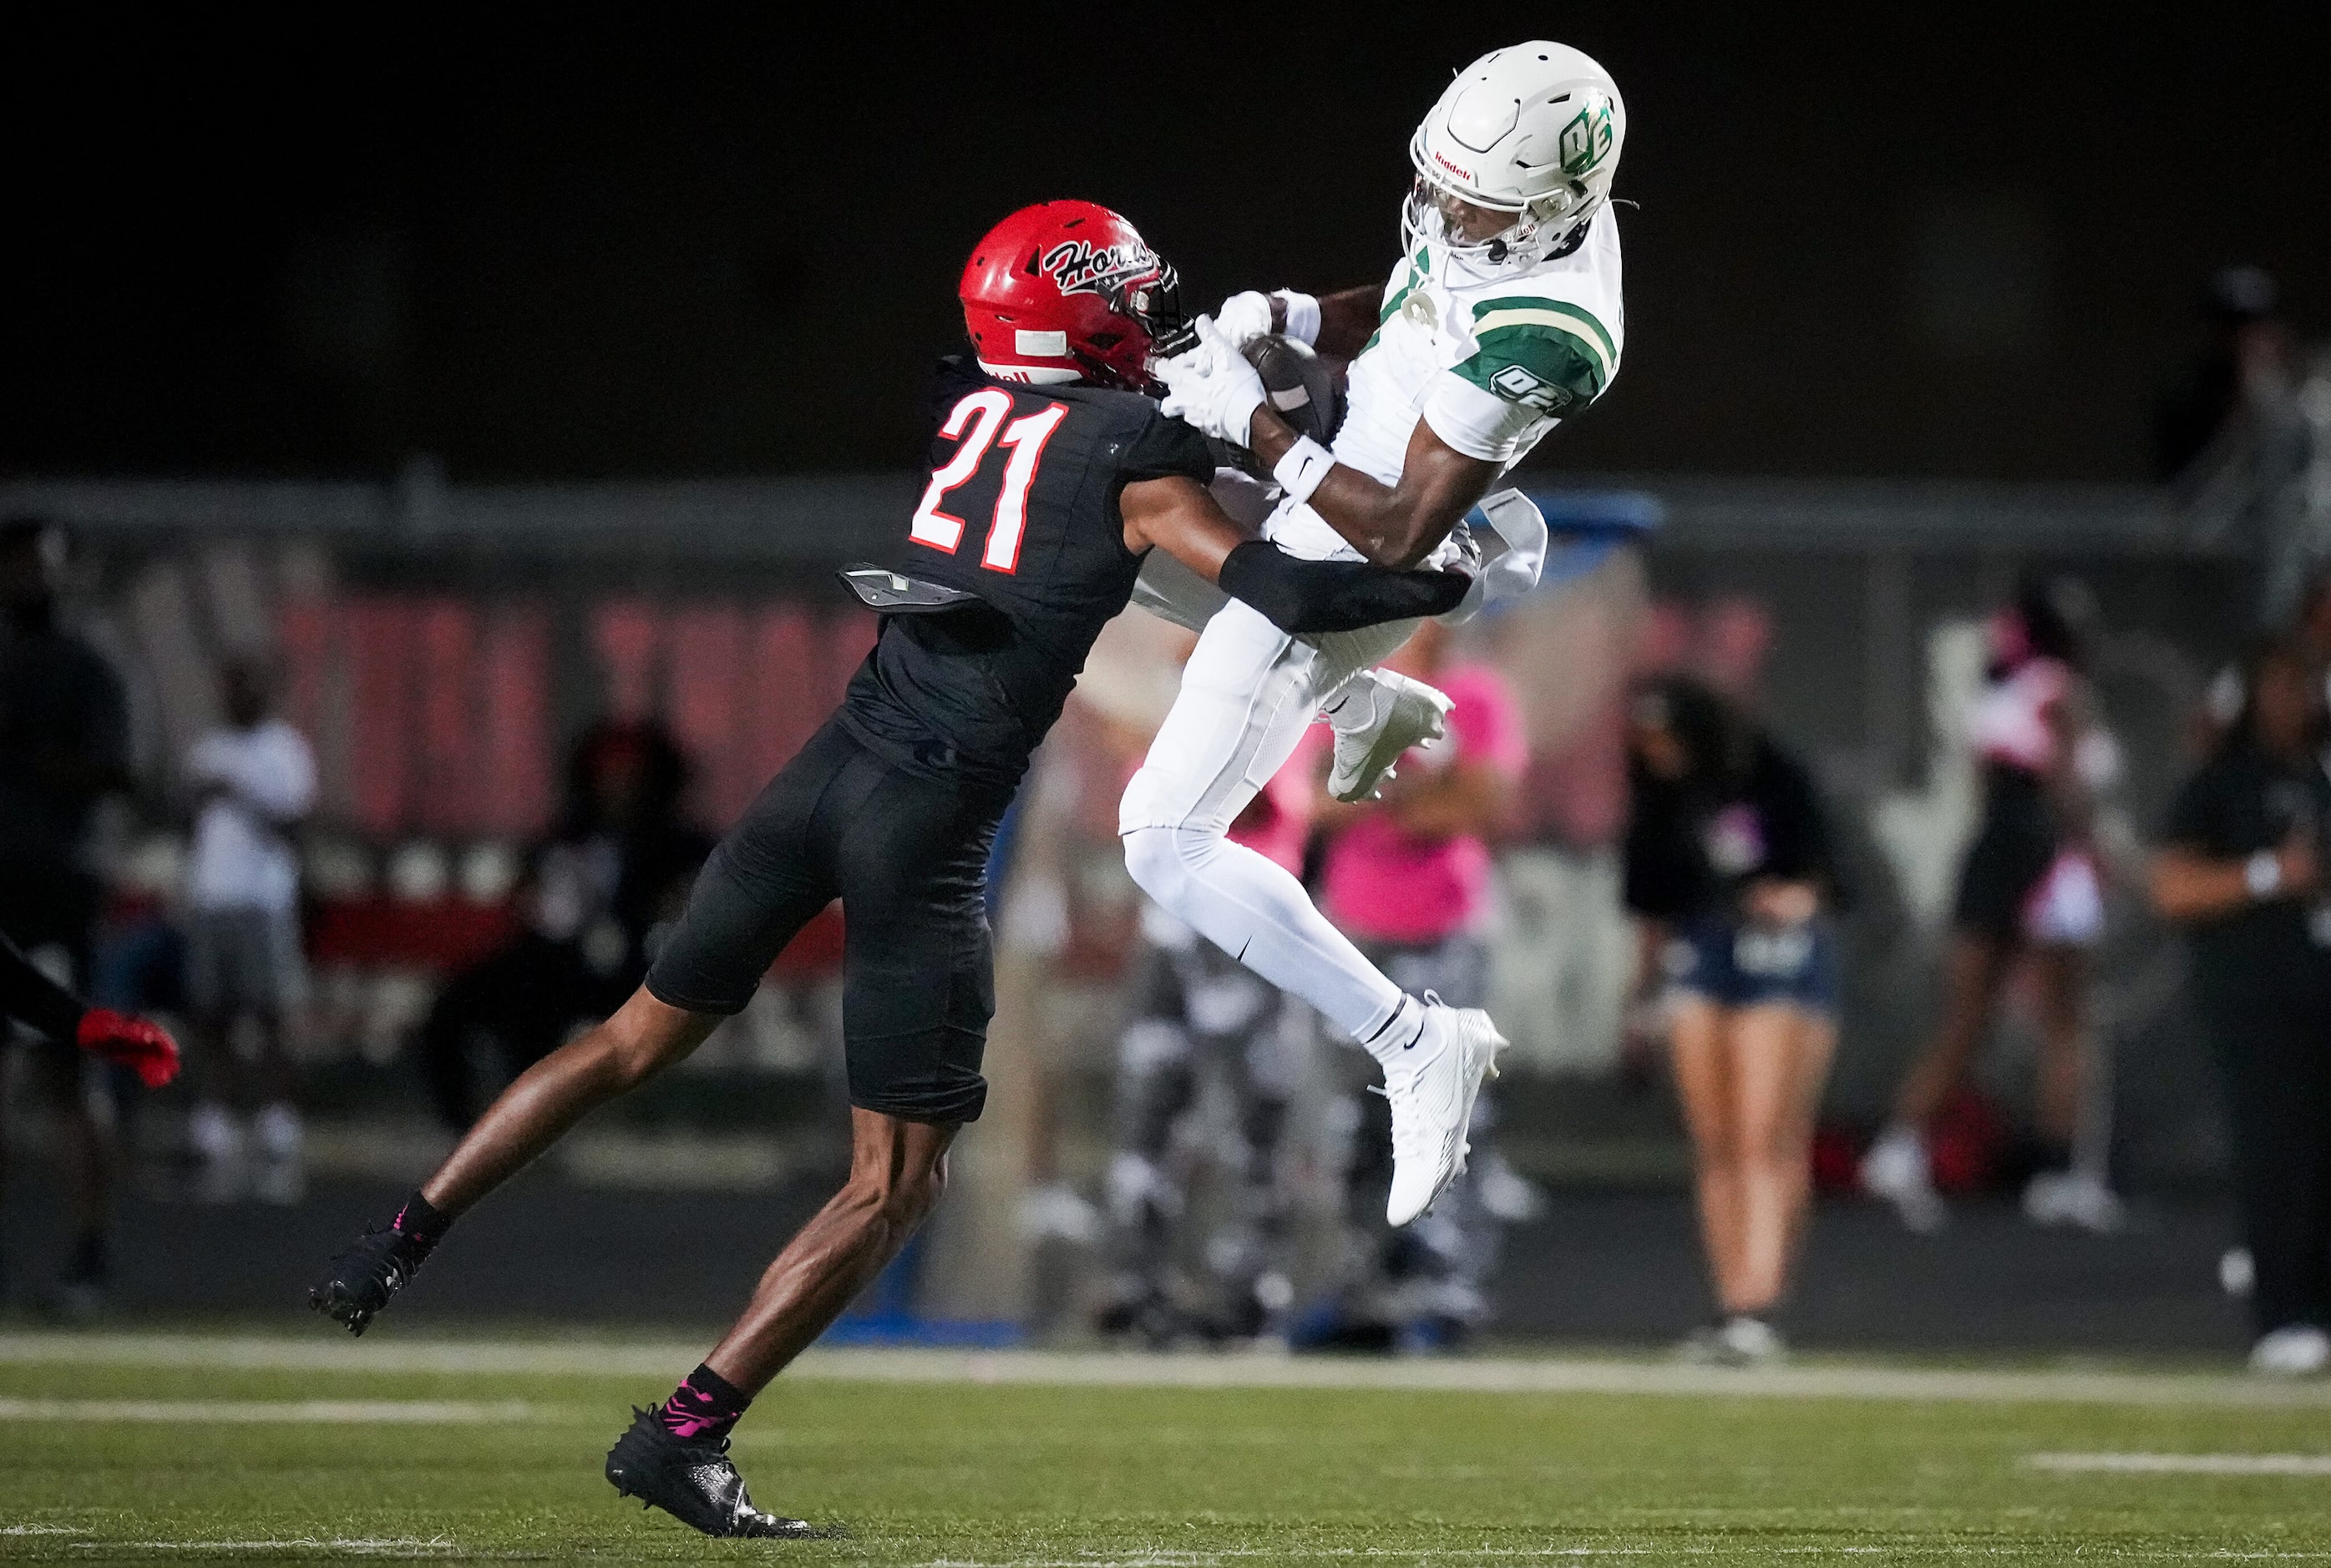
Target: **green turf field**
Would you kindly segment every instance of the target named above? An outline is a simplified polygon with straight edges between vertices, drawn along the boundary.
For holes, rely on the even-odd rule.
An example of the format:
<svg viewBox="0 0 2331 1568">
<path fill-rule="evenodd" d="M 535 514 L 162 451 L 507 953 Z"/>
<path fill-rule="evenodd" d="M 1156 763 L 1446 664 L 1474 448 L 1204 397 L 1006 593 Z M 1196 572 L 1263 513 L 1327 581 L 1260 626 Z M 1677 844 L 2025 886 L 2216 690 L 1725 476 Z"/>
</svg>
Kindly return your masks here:
<svg viewBox="0 0 2331 1568">
<path fill-rule="evenodd" d="M 2331 1399 L 2259 1405 L 2237 1381 L 2179 1383 L 2155 1400 L 2141 1383 L 2035 1402 L 2009 1379 L 1988 1399 L 1930 1399 L 1879 1376 L 1877 1397 L 1846 1397 L 1860 1372 L 1842 1366 L 1821 1397 L 1710 1392 L 1487 1392 L 1420 1389 L 1100 1386 L 845 1380 L 847 1362 L 774 1389 L 741 1429 L 735 1452 L 762 1506 L 847 1525 L 851 1538 L 832 1543 L 711 1543 L 614 1497 L 598 1468 L 632 1402 L 660 1396 L 671 1378 L 592 1371 L 588 1348 L 565 1371 L 357 1370 L 366 1354 L 397 1350 L 385 1334 L 309 1368 L 206 1366 L 180 1350 L 160 1366 L 7 1335 L 0 1357 L 0 1559 L 81 1563 L 119 1561 L 311 1563 L 374 1556 L 451 1561 L 657 1562 L 785 1556 L 796 1562 L 1058 1565 L 1375 1562 L 1458 1564 L 1608 1558 L 1643 1563 L 2331 1561 Z M 2035 1468 L 2031 1456 L 2065 1455 L 2275 1456 L 2282 1474 L 2098 1473 Z"/>
</svg>

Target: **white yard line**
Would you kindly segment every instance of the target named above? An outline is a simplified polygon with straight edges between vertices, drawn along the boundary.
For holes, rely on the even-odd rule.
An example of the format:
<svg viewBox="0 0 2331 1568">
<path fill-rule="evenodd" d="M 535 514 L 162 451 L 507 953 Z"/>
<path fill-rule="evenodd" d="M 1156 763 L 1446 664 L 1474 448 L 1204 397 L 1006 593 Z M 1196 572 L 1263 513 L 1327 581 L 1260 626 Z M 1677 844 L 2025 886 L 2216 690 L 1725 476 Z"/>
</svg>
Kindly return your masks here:
<svg viewBox="0 0 2331 1568">
<path fill-rule="evenodd" d="M 2251 1476 L 2331 1477 L 2331 1454 L 2152 1453 L 2036 1453 L 2024 1458 L 2026 1467 L 2056 1473 L 2157 1474 Z"/>
<path fill-rule="evenodd" d="M 420 1424 L 487 1424 L 520 1421 L 534 1414 L 533 1407 L 519 1402 L 403 1401 L 126 1401 L 0 1398 L 0 1422 L 207 1423 Z"/>
<path fill-rule="evenodd" d="M 1591 1393 L 1931 1402 L 2331 1408 L 2331 1381 L 2288 1383 L 2228 1375 L 2086 1370 L 1965 1370 L 1830 1363 L 1755 1370 L 1692 1367 L 1660 1362 L 1569 1358 L 1370 1360 L 1329 1357 L 879 1349 L 811 1350 L 786 1375 L 820 1381 L 1127 1387 L 1343 1389 L 1538 1394 Z M 575 1375 L 668 1380 L 702 1357 L 701 1342 L 607 1344 L 590 1341 L 349 1340 L 175 1334 L 0 1333 L 0 1364 L 72 1364 L 189 1369 Z"/>
<path fill-rule="evenodd" d="M 446 1539 L 304 1537 L 248 1540 L 146 1540 L 118 1542 L 76 1542 L 75 1545 L 92 1552 L 128 1550 L 240 1555 L 268 1552 L 339 1553 L 354 1556 L 416 1559 L 455 1557 L 464 1561 L 493 1560 L 543 1561 L 549 1555 L 542 1553 L 471 1552 Z"/>
</svg>

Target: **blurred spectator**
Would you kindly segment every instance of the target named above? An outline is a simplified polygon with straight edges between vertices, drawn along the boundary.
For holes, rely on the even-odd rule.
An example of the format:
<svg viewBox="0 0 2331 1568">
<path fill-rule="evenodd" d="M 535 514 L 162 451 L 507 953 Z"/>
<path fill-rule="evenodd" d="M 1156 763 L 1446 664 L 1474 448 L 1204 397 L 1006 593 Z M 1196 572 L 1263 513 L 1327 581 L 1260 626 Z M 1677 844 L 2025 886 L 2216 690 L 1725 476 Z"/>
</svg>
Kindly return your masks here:
<svg viewBox="0 0 2331 1568">
<path fill-rule="evenodd" d="M 675 917 L 713 843 L 709 834 L 685 819 L 680 805 L 690 778 L 688 762 L 666 729 L 653 723 L 604 722 L 585 733 L 569 754 L 562 818 L 549 839 L 536 849 L 519 894 L 525 927 L 511 943 L 452 979 L 438 997 L 420 1033 L 421 1056 L 433 1102 L 450 1126 L 466 1129 L 504 1083 L 565 1041 L 578 1022 L 609 1015 L 642 981 L 662 924 Z"/>
<path fill-rule="evenodd" d="M 103 890 L 92 867 L 91 810 L 100 796 L 128 785 L 126 704 L 122 683 L 104 656 L 59 624 L 55 578 L 66 548 L 62 532 L 36 519 L 19 518 L 0 525 L 0 927 L 53 979 L 71 987 L 86 985 L 91 930 Z M 100 1306 L 109 1272 L 105 1231 L 117 1074 L 82 1056 L 70 1041 L 34 1041 L 35 1081 L 55 1106 L 62 1128 L 60 1146 L 76 1238 L 54 1303 L 77 1316 Z M 0 1130 L 9 1119 L 0 1104 Z"/>
<path fill-rule="evenodd" d="M 2294 651 L 2306 659 L 2327 695 L 2331 697 L 2331 568 L 2317 569 L 2304 584 L 2289 633 Z M 2199 725 L 2203 752 L 2213 751 L 2234 728 L 2245 708 L 2247 691 L 2241 664 L 2231 662 L 2221 670 L 2206 689 Z"/>
<path fill-rule="evenodd" d="M 1176 919 L 1144 900 L 1130 1019 L 1120 1036 L 1115 1090 L 1116 1145 L 1107 1176 L 1110 1278 L 1094 1322 L 1103 1334 L 1132 1334 L 1160 1349 L 1184 1340 L 1248 1340 L 1280 1329 L 1293 1293 L 1288 1268 L 1289 1194 L 1279 1166 L 1309 1016 L 1293 1001 Z M 1299 876 L 1312 813 L 1311 766 L 1319 751 L 1307 744 L 1232 822 L 1229 836 Z M 1219 1214 L 1202 1214 L 1194 1201 L 1194 1174 L 1208 1143 L 1231 1187 Z M 1228 1139 L 1205 1140 L 1194 1126 L 1210 1079 L 1220 1087 L 1235 1117 Z M 1194 1221 L 1218 1221 L 1203 1238 L 1192 1236 Z"/>
<path fill-rule="evenodd" d="M 2175 799 L 2153 872 L 2153 899 L 2163 916 L 2188 927 L 2194 1013 L 2213 1050 L 2230 1123 L 2238 1201 L 2253 1268 L 2254 1369 L 2287 1376 L 2319 1372 L 2331 1363 L 2331 903 L 2324 896 L 2325 833 L 2331 826 L 2331 778 L 2324 771 L 2325 703 L 2318 674 L 2307 648 L 2286 641 L 2263 648 L 2245 670 L 2248 698 L 2233 731 Z"/>
<path fill-rule="evenodd" d="M 1332 809 L 1325 821 L 1333 832 L 1320 871 L 1322 909 L 1404 992 L 1433 992 L 1453 1007 L 1480 1006 L 1487 1001 L 1489 955 L 1484 929 L 1493 915 L 1494 872 L 1488 838 L 1504 826 L 1527 762 L 1527 740 L 1517 702 L 1503 678 L 1487 665 L 1447 661 L 1448 630 L 1428 620 L 1386 666 L 1441 688 L 1452 698 L 1447 741 L 1406 754 L 1375 804 Z M 1453 1346 L 1480 1326 L 1489 1309 L 1483 1288 L 1496 1259 L 1500 1223 L 1533 1210 L 1537 1195 L 1511 1171 L 1492 1144 L 1495 1100 L 1486 1087 L 1475 1105 L 1468 1169 L 1418 1222 L 1394 1232 L 1384 1221 L 1391 1169 L 1390 1117 L 1381 1096 L 1363 1096 L 1348 1185 L 1351 1220 L 1365 1241 L 1369 1273 L 1348 1287 L 1329 1315 L 1311 1315 L 1301 1337 L 1308 1342 L 1361 1344 L 1381 1332 L 1403 1351 Z"/>
<path fill-rule="evenodd" d="M 1769 1318 L 1784 1298 L 1810 1202 L 1812 1125 L 1836 1041 L 1836 942 L 1825 913 L 1835 897 L 1835 869 L 1822 805 L 1808 771 L 1716 692 L 1689 679 L 1670 678 L 1650 684 L 1635 704 L 1631 732 L 1631 820 L 1626 842 L 1626 903 L 1641 919 L 1641 993 L 1659 997 L 1677 1086 L 1694 1146 L 1700 1229 L 1719 1314 L 1685 1343 L 1690 1358 L 1732 1365 L 1772 1362 L 1784 1348 Z"/>
<path fill-rule="evenodd" d="M 1964 859 L 1955 909 L 1945 1017 L 1898 1090 L 1893 1120 L 1872 1146 L 1860 1168 L 1864 1187 L 1892 1202 L 1911 1229 L 1935 1229 L 1946 1215 L 1934 1185 L 1927 1132 L 1965 1081 L 2014 965 L 2028 958 L 2037 983 L 2041 1041 L 2037 1121 L 2050 1160 L 2025 1190 L 2025 1210 L 2035 1221 L 2109 1231 L 2120 1221 L 2119 1203 L 2107 1183 L 2100 1146 L 2072 1158 L 2092 1066 L 2087 1015 L 2088 953 L 2102 936 L 2104 912 L 2098 864 L 2088 841 L 2094 795 L 2117 768 L 2109 737 L 2093 726 L 2083 674 L 2085 630 L 2094 613 L 2084 586 L 2053 578 L 2027 584 L 2012 608 L 1993 620 L 1991 680 L 1975 706 L 1969 730 L 1984 774 L 1984 819 Z"/>
<path fill-rule="evenodd" d="M 233 659 L 221 668 L 222 724 L 199 736 L 188 751 L 183 775 L 196 813 L 185 893 L 186 993 L 197 1045 L 197 1102 L 189 1119 L 189 1140 L 204 1166 L 203 1191 L 214 1202 L 236 1196 L 246 1183 L 267 1202 L 295 1202 L 303 1189 L 303 1127 L 293 1100 L 293 1075 L 284 1040 L 288 1018 L 305 1002 L 306 980 L 298 914 L 299 865 L 290 832 L 313 805 L 317 773 L 309 744 L 295 727 L 271 714 L 268 675 L 254 659 Z M 249 1135 L 237 1120 L 250 1111 Z"/>
<path fill-rule="evenodd" d="M 2200 302 L 2210 341 L 2181 371 L 2158 405 L 2154 430 L 2154 466 L 2157 477 L 2167 481 L 2187 472 L 2243 413 L 2285 398 L 2297 372 L 2292 335 L 2279 314 L 2279 290 L 2274 279 L 2257 266 L 2240 265 L 2222 268 L 2210 278 Z"/>
</svg>

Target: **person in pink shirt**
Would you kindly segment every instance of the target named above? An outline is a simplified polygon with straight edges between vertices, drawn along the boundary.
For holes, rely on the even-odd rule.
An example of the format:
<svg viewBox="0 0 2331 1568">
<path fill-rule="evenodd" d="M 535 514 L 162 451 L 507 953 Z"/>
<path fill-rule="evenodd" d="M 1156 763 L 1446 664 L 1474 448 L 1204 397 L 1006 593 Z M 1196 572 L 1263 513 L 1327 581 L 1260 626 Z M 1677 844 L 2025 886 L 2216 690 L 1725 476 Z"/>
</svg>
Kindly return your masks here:
<svg viewBox="0 0 2331 1568">
<path fill-rule="evenodd" d="M 1528 757 L 1518 704 L 1500 674 L 1485 665 L 1449 660 L 1447 627 L 1428 620 L 1386 667 L 1429 682 L 1452 698 L 1448 739 L 1436 748 L 1411 750 L 1370 805 L 1330 809 L 1325 822 L 1335 832 L 1321 865 L 1320 908 L 1393 981 L 1410 995 L 1432 992 L 1452 1007 L 1482 1006 L 1489 988 L 1489 949 L 1483 933 L 1494 909 L 1494 865 L 1489 840 L 1502 827 Z M 1298 1340 L 1360 1345 L 1387 1335 L 1397 1349 L 1427 1350 L 1451 1346 L 1480 1323 L 1487 1310 L 1481 1288 L 1496 1250 L 1497 1220 L 1485 1198 L 1484 1176 L 1497 1167 L 1486 1140 L 1494 1115 L 1486 1087 L 1472 1113 L 1469 1170 L 1417 1225 L 1394 1232 L 1382 1225 L 1383 1189 L 1390 1175 L 1389 1125 L 1380 1099 L 1361 1096 L 1361 1121 L 1347 1180 L 1354 1221 L 1373 1238 L 1374 1276 L 1348 1287 L 1330 1307 L 1307 1316 Z"/>
<path fill-rule="evenodd" d="M 1285 1256 L 1289 1208 L 1277 1169 L 1307 1026 L 1305 1009 L 1161 908 L 1145 900 L 1142 912 L 1143 950 L 1136 962 L 1129 1018 L 1121 1034 L 1115 1092 L 1116 1143 L 1107 1182 L 1109 1276 L 1093 1320 L 1100 1332 L 1156 1345 L 1250 1339 L 1276 1331 L 1293 1294 Z M 1228 835 L 1300 877 L 1313 821 L 1314 774 L 1328 733 L 1317 727 L 1233 823 Z M 1223 1158 L 1219 1143 L 1184 1136 L 1210 1077 L 1221 1082 L 1236 1108 L 1238 1137 L 1230 1172 L 1234 1198 L 1210 1234 L 1185 1246 L 1193 1171 L 1202 1152 Z"/>
</svg>

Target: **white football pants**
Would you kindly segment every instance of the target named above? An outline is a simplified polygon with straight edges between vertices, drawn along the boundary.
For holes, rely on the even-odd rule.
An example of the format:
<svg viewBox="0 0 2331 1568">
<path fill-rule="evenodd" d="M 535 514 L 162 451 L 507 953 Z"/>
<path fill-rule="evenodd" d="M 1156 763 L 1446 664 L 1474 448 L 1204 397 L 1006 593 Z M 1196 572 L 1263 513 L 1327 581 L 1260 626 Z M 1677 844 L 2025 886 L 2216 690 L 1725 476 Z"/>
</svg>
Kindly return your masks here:
<svg viewBox="0 0 2331 1568">
<path fill-rule="evenodd" d="M 1132 878 L 1158 904 L 1271 983 L 1301 999 L 1362 1042 L 1381 1031 L 1399 1010 L 1403 994 L 1318 912 L 1298 879 L 1262 854 L 1226 839 L 1228 826 L 1290 756 L 1324 701 L 1405 642 L 1418 622 L 1403 620 L 1356 632 L 1298 638 L 1283 632 L 1243 602 L 1232 601 L 1208 622 L 1183 674 L 1179 694 L 1120 803 L 1120 830 Z"/>
</svg>

